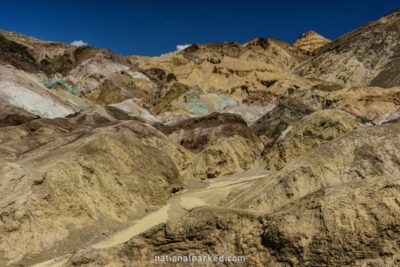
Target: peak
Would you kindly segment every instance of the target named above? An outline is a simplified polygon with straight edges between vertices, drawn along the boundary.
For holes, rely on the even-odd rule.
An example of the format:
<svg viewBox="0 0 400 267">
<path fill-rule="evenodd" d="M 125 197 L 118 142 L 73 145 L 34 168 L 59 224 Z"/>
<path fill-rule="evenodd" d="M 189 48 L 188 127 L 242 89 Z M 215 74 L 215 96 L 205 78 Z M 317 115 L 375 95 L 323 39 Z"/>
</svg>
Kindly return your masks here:
<svg viewBox="0 0 400 267">
<path fill-rule="evenodd" d="M 257 37 L 244 44 L 244 46 L 260 46 L 265 49 L 265 48 L 269 46 L 270 43 L 269 42 L 270 40 L 266 38 L 262 37 Z"/>
<path fill-rule="evenodd" d="M 257 37 L 253 39 L 244 44 L 243 46 L 248 46 L 246 47 L 253 46 L 260 46 L 265 49 L 267 47 L 272 44 L 275 44 L 281 46 L 283 46 L 290 45 L 285 42 L 281 40 L 273 38 L 271 38 Z"/>
<path fill-rule="evenodd" d="M 292 43 L 292 45 L 311 54 L 317 49 L 329 43 L 331 41 L 330 40 L 322 36 L 316 32 L 312 30 L 310 30 L 305 32 L 300 35 L 299 39 Z"/>
<path fill-rule="evenodd" d="M 268 38 L 262 37 L 257 37 L 253 39 L 248 42 L 263 42 L 268 41 Z"/>
<path fill-rule="evenodd" d="M 308 30 L 310 31 L 307 31 L 301 34 L 298 40 L 295 41 L 295 42 L 301 39 L 313 37 L 317 37 L 323 39 L 328 40 L 328 39 L 319 34 L 313 30 Z"/>
<path fill-rule="evenodd" d="M 382 17 L 398 16 L 400 16 L 400 8 L 398 9 L 397 9 L 389 13 Z"/>
<path fill-rule="evenodd" d="M 312 30 L 308 30 L 310 31 L 307 31 L 301 34 L 300 38 L 304 38 L 311 35 L 315 35 L 322 36 L 320 35 L 316 32 Z"/>
</svg>

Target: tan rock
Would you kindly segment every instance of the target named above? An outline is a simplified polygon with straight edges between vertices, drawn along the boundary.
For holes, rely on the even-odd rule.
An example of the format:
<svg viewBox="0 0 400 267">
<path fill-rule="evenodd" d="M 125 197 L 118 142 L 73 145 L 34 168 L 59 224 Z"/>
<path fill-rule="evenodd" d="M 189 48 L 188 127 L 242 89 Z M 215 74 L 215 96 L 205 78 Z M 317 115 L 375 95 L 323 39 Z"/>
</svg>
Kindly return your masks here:
<svg viewBox="0 0 400 267">
<path fill-rule="evenodd" d="M 220 138 L 210 146 L 207 147 L 199 153 L 193 158 L 193 176 L 197 178 L 203 178 L 201 179 L 212 178 L 228 175 L 245 171 L 253 167 L 260 154 L 263 147 L 261 142 L 256 143 L 256 142 L 244 138 L 240 136 L 235 136 L 229 137 Z"/>
<path fill-rule="evenodd" d="M 266 162 L 266 168 L 272 170 L 278 170 L 282 168 L 291 160 L 304 154 L 313 149 L 333 140 L 339 136 L 360 127 L 360 123 L 355 116 L 340 110 L 328 109 L 330 110 L 325 110 L 317 111 L 303 118 L 292 126 L 288 126 L 281 134 L 276 142 L 266 147 L 263 152 L 263 157 Z"/>
<path fill-rule="evenodd" d="M 230 206 L 269 212 L 299 199 L 322 188 L 333 186 L 353 181 L 382 176 L 397 174 L 400 170 L 399 160 L 400 147 L 395 141 L 400 134 L 400 124 L 396 123 L 377 126 L 362 127 L 340 136 L 326 144 L 290 161 L 284 168 L 269 177 L 258 182 L 248 189 L 232 198 Z"/>
<path fill-rule="evenodd" d="M 126 225 L 127 221 L 144 215 L 153 208 L 165 203 L 169 196 L 183 187 L 180 171 L 189 159 L 183 150 L 151 126 L 134 121 L 115 121 L 112 126 L 88 128 L 71 132 L 52 134 L 53 139 L 42 140 L 42 144 L 32 147 L 24 153 L 15 155 L 16 159 L 11 162 L 0 162 L 2 175 L 0 182 L 0 199 L 1 213 L 0 230 L 1 234 L 0 249 L 3 253 L 2 264 L 12 264 L 27 258 L 39 260 L 44 254 L 56 256 L 69 251 L 72 246 L 80 246 L 91 242 L 104 231 L 117 229 Z M 33 140 L 28 135 L 20 134 L 21 140 L 2 142 L 2 149 Z M 21 129 L 17 127 L 7 134 L 17 133 Z M 42 126 L 42 132 L 47 127 Z"/>
</svg>

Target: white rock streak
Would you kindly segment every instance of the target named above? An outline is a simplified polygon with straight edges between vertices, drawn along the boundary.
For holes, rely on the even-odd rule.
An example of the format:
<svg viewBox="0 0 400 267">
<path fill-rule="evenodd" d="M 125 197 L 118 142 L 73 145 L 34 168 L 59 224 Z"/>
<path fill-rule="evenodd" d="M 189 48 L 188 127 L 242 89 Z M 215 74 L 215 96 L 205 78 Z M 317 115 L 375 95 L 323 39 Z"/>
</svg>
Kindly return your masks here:
<svg viewBox="0 0 400 267">
<path fill-rule="evenodd" d="M 18 107 L 38 116 L 49 118 L 63 117 L 70 114 L 74 113 L 74 110 L 68 108 L 57 104 L 47 97 L 36 93 L 30 90 L 15 83 L 7 81 L 0 81 L 0 91 L 7 95 L 9 99 L 9 103 L 14 106 Z"/>
</svg>

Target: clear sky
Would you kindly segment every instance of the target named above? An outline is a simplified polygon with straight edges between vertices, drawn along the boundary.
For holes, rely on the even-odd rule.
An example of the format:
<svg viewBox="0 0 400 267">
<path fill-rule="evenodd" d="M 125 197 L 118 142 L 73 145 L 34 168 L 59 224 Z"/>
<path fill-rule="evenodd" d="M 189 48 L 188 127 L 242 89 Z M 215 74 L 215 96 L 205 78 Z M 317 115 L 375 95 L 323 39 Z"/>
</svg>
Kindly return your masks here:
<svg viewBox="0 0 400 267">
<path fill-rule="evenodd" d="M 0 29 L 14 31 L 44 40 L 61 41 L 69 43 L 80 40 L 101 48 L 107 48 L 120 55 L 143 55 L 156 56 L 176 50 L 177 45 L 223 41 L 236 41 L 242 43 L 259 36 L 275 38 L 292 43 L 304 31 L 313 30 L 330 39 L 334 39 L 360 26 L 369 21 L 374 20 L 400 7 L 400 0 L 362 1 L 323 0 L 317 1 L 288 1 L 282 0 L 268 1 L 236 0 L 224 1 L 192 0 L 180 1 L 100 1 L 81 0 L 21 1 L 2 1 L 0 11 Z"/>
</svg>

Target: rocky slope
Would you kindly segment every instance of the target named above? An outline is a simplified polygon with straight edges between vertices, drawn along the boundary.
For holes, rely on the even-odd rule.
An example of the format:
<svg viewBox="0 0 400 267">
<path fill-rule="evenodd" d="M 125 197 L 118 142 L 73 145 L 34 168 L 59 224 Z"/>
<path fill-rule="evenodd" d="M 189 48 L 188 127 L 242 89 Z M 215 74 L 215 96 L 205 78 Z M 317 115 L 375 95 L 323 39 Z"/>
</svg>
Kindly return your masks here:
<svg viewBox="0 0 400 267">
<path fill-rule="evenodd" d="M 310 30 L 291 45 L 276 39 L 256 38 L 245 43 L 225 42 L 192 45 L 183 50 L 156 57 L 120 56 L 108 50 L 41 40 L 13 32 L 0 31 L 0 266 L 105 266 L 172 266 L 176 263 L 156 263 L 153 258 L 158 255 L 245 255 L 246 262 L 200 262 L 199 266 L 400 266 L 400 211 L 399 207 L 400 169 L 400 91 L 398 62 L 400 22 L 398 10 L 331 41 Z"/>
<path fill-rule="evenodd" d="M 81 250 L 76 252 L 65 262 L 65 266 L 106 266 L 111 263 L 117 266 L 133 263 L 143 265 L 154 263 L 155 255 L 196 255 L 201 253 L 215 255 L 246 255 L 246 263 L 218 262 L 217 266 L 251 265 L 256 266 L 395 266 L 400 263 L 398 242 L 400 222 L 398 197 L 399 191 L 399 157 L 400 148 L 394 139 L 399 137 L 399 123 L 382 126 L 360 128 L 291 162 L 280 171 L 257 181 L 254 185 L 230 196 L 228 204 L 231 208 L 221 207 L 200 207 L 192 210 L 179 221 L 171 220 L 154 228 L 127 242 L 110 248 Z M 201 262 L 200 266 L 211 266 L 210 262 Z M 175 264 L 166 262 L 164 265 L 171 266 Z M 385 153 L 390 147 L 390 153 Z"/>
<path fill-rule="evenodd" d="M 266 113 L 274 106 L 275 102 L 273 95 L 267 93 L 269 88 L 279 81 L 276 85 L 288 86 L 294 84 L 298 84 L 304 86 L 313 84 L 313 82 L 291 74 L 291 68 L 309 58 L 296 48 L 279 40 L 258 38 L 242 45 L 230 42 L 200 45 L 195 44 L 180 52 L 176 52 L 154 58 L 134 56 L 130 57 L 131 62 L 136 64 L 147 73 L 152 72 L 158 72 L 158 78 L 164 79 L 155 108 L 157 113 L 161 115 L 167 112 L 182 112 L 192 114 L 196 116 L 203 116 L 215 112 L 223 112 L 239 114 L 249 122 L 253 122 Z M 256 103 L 255 98 L 261 100 Z"/>
<path fill-rule="evenodd" d="M 379 19 L 371 22 L 333 41 L 315 52 L 316 56 L 298 67 L 297 73 L 304 76 L 321 79 L 327 81 L 348 85 L 368 85 L 384 87 L 386 88 L 400 85 L 399 67 L 400 43 L 400 30 L 399 26 L 400 10 L 397 10 Z"/>
<path fill-rule="evenodd" d="M 179 171 L 184 167 L 187 157 L 184 148 L 179 147 L 161 133 L 150 126 L 113 111 L 99 107 L 94 110 L 88 110 L 68 119 L 46 120 L 41 119 L 16 127 L 9 127 L 1 133 L 1 192 L 9 192 L 0 196 L 1 209 L 1 248 L 8 264 L 17 262 L 23 258 L 30 260 L 33 255 L 56 254 L 68 252 L 68 248 L 61 245 L 67 243 L 79 246 L 94 240 L 103 231 L 123 226 L 126 222 L 144 214 L 153 208 L 163 204 L 170 195 L 183 187 L 183 181 Z"/>
</svg>

